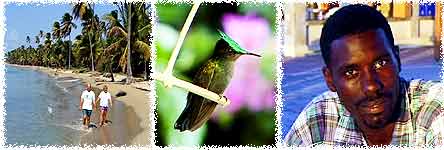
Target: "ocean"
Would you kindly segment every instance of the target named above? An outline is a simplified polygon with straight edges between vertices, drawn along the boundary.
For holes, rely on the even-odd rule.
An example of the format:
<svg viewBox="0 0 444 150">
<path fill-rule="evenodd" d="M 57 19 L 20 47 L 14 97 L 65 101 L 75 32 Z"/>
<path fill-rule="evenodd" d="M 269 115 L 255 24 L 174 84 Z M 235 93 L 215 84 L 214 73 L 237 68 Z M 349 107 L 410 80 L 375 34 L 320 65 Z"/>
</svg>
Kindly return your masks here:
<svg viewBox="0 0 444 150">
<path fill-rule="evenodd" d="M 102 128 L 86 129 L 82 129 L 82 112 L 78 109 L 80 94 L 85 88 L 85 84 L 79 79 L 68 77 L 52 77 L 47 74 L 34 69 L 6 65 L 6 102 L 5 106 L 6 112 L 5 120 L 6 130 L 6 144 L 27 145 L 68 145 L 91 144 L 112 144 L 119 145 L 128 144 L 131 139 L 126 133 L 126 124 L 124 118 L 129 113 L 115 113 L 118 112 L 125 112 L 129 109 L 123 103 L 115 101 L 109 115 L 110 120 L 118 120 L 123 123 L 112 123 L 111 127 L 107 126 Z M 97 124 L 98 120 L 98 112 L 94 111 L 91 120 L 92 124 Z M 98 93 L 98 89 L 94 89 L 97 97 Z"/>
<path fill-rule="evenodd" d="M 80 92 L 84 87 L 79 79 L 69 78 L 53 78 L 46 74 L 33 69 L 17 67 L 6 65 L 6 105 L 5 103 L 6 112 L 5 122 L 6 128 L 6 144 L 31 145 L 63 145 L 79 143 L 82 132 L 87 132 L 82 130 L 80 123 L 81 113 L 78 109 L 79 97 Z"/>
</svg>

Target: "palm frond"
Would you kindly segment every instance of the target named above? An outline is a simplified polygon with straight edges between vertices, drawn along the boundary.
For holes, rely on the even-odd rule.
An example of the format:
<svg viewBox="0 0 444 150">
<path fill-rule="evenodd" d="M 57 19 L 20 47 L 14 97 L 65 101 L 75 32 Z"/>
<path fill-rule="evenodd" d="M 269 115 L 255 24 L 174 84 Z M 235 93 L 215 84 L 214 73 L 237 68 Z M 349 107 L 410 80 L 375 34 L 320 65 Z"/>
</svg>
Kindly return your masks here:
<svg viewBox="0 0 444 150">
<path fill-rule="evenodd" d="M 121 39 L 111 44 L 105 49 L 105 53 L 109 53 L 108 54 L 112 52 L 112 50 L 114 50 L 121 47 L 121 42 L 125 39 Z"/>
<path fill-rule="evenodd" d="M 149 24 L 145 26 L 138 30 L 138 32 L 142 32 L 147 29 L 150 29 L 151 28 L 151 24 Z"/>
<path fill-rule="evenodd" d="M 143 56 L 143 57 L 145 61 L 148 61 L 150 58 L 151 52 L 150 54 L 151 49 L 149 45 L 146 43 L 142 41 L 138 40 L 134 42 L 134 47 L 136 51 L 137 52 L 144 55 Z"/>
<path fill-rule="evenodd" d="M 110 29 L 108 34 L 110 35 L 108 36 L 114 36 L 127 37 L 127 33 L 123 28 L 116 26 L 115 26 Z"/>
<path fill-rule="evenodd" d="M 88 50 L 90 48 L 88 47 L 83 46 L 78 49 L 82 50 Z"/>
<path fill-rule="evenodd" d="M 120 58 L 119 65 L 122 69 L 122 72 L 126 72 L 127 62 L 127 54 L 128 50 L 129 49 L 125 48 L 123 53 L 121 57 Z"/>
</svg>

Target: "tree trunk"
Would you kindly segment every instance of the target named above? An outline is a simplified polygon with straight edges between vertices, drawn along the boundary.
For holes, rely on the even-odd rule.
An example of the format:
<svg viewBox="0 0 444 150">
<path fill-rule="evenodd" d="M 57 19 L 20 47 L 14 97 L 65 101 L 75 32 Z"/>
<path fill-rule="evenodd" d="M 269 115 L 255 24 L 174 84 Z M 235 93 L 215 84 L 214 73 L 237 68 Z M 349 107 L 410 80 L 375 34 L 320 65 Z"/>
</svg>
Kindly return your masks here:
<svg viewBox="0 0 444 150">
<path fill-rule="evenodd" d="M 71 69 L 71 51 L 72 47 L 70 34 L 68 35 L 69 37 L 69 45 L 68 54 L 69 52 L 68 57 L 68 69 Z"/>
<path fill-rule="evenodd" d="M 144 74 L 144 80 L 148 80 L 148 76 L 147 65 L 147 61 L 144 60 L 144 72 L 145 76 Z"/>
<path fill-rule="evenodd" d="M 91 64 L 92 72 L 94 72 L 95 71 L 94 67 L 95 69 L 94 65 L 94 61 L 92 48 L 91 33 L 88 33 L 89 38 L 89 42 L 90 46 L 89 44 L 90 50 Z"/>
<path fill-rule="evenodd" d="M 111 77 L 111 82 L 115 82 L 115 81 L 112 68 L 112 63 L 109 64 L 110 68 L 109 66 Z"/>
<path fill-rule="evenodd" d="M 131 22 L 132 16 L 131 11 L 132 7 L 132 3 L 129 3 L 128 12 L 128 26 L 127 43 L 127 76 L 126 83 L 128 84 L 132 83 L 132 77 L 131 60 L 131 31 L 132 33 L 131 26 Z"/>
</svg>

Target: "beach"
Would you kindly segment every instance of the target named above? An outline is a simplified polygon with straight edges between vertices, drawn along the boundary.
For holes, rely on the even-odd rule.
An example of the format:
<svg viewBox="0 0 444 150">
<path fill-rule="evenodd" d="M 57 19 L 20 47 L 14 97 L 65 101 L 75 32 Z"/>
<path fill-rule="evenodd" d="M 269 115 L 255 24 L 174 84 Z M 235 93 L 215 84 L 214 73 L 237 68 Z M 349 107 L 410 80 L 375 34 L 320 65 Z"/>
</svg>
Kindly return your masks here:
<svg viewBox="0 0 444 150">
<path fill-rule="evenodd" d="M 74 70 L 69 70 L 55 69 L 37 66 L 27 66 L 8 64 L 9 66 L 38 71 L 45 73 L 57 80 L 64 80 L 81 79 L 83 86 L 87 83 L 91 83 L 95 92 L 96 96 L 98 96 L 104 84 L 108 85 L 108 91 L 113 95 L 113 106 L 110 110 L 108 117 L 111 123 L 105 126 L 91 129 L 81 132 L 79 140 L 79 144 L 96 144 L 101 145 L 105 144 L 120 145 L 152 145 L 154 135 L 152 126 L 151 125 L 155 118 L 150 118 L 150 111 L 155 108 L 150 107 L 154 100 L 149 101 L 149 82 L 146 81 L 138 82 L 128 85 L 121 82 L 106 82 L 107 79 L 97 73 L 85 72 L 87 73 L 74 73 Z M 99 113 L 97 108 L 93 113 L 91 120 L 93 124 L 98 124 L 98 117 Z M 119 81 L 125 78 L 125 75 L 119 74 L 114 74 L 116 81 Z M 116 97 L 117 92 L 126 92 L 125 96 Z M 80 97 L 80 93 L 77 93 L 72 96 L 75 96 Z M 71 107 L 78 108 L 78 101 L 76 105 Z M 80 117 L 77 121 L 80 125 L 81 123 Z"/>
</svg>

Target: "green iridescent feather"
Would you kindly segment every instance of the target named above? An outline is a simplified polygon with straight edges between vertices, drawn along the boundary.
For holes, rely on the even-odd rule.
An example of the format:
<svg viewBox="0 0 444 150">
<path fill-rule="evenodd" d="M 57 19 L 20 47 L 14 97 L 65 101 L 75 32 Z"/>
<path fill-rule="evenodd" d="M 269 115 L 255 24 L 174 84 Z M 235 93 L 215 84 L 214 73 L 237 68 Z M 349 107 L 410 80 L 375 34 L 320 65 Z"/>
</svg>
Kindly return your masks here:
<svg viewBox="0 0 444 150">
<path fill-rule="evenodd" d="M 223 39 L 229 44 L 229 46 L 233 48 L 234 50 L 235 51 L 239 53 L 240 53 L 244 54 L 249 53 L 244 49 L 236 42 L 230 37 L 226 34 L 223 32 L 219 30 L 217 30 L 222 38 Z"/>
</svg>

